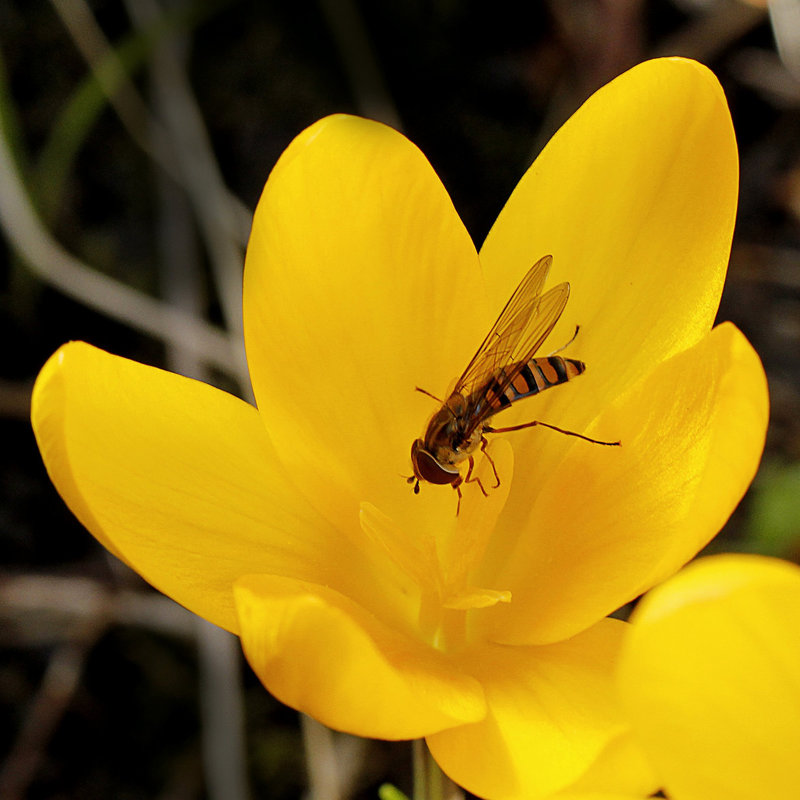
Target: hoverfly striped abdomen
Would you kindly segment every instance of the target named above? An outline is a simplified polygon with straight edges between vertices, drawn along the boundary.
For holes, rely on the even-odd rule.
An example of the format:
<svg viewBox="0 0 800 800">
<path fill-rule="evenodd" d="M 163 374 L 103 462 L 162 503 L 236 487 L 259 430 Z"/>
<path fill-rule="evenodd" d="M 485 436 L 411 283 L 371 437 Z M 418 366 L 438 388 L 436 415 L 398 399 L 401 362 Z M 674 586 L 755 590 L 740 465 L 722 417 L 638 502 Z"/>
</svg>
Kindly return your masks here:
<svg viewBox="0 0 800 800">
<path fill-rule="evenodd" d="M 583 373 L 587 366 L 581 361 L 552 355 L 545 357 L 532 358 L 514 376 L 509 383 L 508 373 L 513 374 L 517 365 L 501 369 L 490 381 L 489 385 L 484 389 L 485 395 L 484 399 L 493 414 L 519 400 L 536 394 L 549 388 L 566 382 Z"/>
</svg>

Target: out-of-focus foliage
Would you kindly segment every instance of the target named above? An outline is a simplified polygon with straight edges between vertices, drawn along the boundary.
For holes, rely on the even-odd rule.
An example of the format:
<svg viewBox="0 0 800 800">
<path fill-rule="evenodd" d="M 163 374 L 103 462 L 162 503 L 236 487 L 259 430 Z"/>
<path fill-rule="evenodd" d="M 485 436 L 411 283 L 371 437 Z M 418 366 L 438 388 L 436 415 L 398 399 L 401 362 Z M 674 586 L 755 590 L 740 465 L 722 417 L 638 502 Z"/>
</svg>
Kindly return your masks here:
<svg viewBox="0 0 800 800">
<path fill-rule="evenodd" d="M 763 465 L 758 482 L 753 486 L 750 510 L 744 532 L 744 546 L 754 552 L 797 561 L 800 557 L 800 466 L 796 463 L 781 465 L 772 463 Z"/>
</svg>

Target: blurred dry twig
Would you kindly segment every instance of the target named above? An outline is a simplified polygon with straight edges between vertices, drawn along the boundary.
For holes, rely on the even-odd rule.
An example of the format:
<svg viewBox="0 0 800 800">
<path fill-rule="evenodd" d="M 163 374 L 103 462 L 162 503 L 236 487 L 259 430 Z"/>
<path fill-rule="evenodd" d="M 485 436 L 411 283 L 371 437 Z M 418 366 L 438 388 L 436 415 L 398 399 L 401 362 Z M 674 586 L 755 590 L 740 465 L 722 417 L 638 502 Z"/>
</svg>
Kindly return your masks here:
<svg viewBox="0 0 800 800">
<path fill-rule="evenodd" d="M 68 253 L 42 225 L 25 190 L 7 141 L 4 125 L 0 124 L 0 172 L 3 176 L 0 186 L 0 222 L 9 240 L 22 258 L 41 280 L 82 303 L 138 330 L 166 341 L 175 341 L 188 350 L 200 354 L 210 363 L 227 373 L 238 363 L 237 351 L 226 334 L 193 316 L 147 296 L 99 272 Z"/>
</svg>

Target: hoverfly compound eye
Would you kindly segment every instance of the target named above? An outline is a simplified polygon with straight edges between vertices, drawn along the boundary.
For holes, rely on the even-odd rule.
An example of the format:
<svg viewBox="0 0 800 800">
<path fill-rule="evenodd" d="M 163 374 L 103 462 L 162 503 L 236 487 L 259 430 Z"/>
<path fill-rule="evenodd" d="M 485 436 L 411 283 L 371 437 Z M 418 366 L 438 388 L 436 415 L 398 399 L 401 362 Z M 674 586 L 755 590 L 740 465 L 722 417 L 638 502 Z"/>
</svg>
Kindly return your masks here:
<svg viewBox="0 0 800 800">
<path fill-rule="evenodd" d="M 415 473 L 419 479 L 433 484 L 442 485 L 451 484 L 460 477 L 460 471 L 448 469 L 438 462 L 434 456 L 424 448 L 424 444 L 421 440 L 417 440 L 412 448 L 412 459 Z"/>
</svg>

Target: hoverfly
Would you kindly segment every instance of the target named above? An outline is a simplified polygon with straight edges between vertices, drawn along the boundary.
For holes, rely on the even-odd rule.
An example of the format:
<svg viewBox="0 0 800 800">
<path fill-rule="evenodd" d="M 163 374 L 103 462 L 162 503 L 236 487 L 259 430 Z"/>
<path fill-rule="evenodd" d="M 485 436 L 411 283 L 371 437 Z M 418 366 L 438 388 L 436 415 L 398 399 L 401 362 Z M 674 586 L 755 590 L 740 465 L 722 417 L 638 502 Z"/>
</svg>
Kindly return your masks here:
<svg viewBox="0 0 800 800">
<path fill-rule="evenodd" d="M 509 427 L 495 428 L 488 424 L 494 415 L 517 401 L 568 381 L 583 373 L 586 368 L 584 362 L 555 355 L 533 357 L 563 313 L 571 288 L 565 281 L 542 295 L 542 290 L 553 259 L 548 255 L 536 262 L 524 277 L 459 379 L 447 400 L 442 401 L 423 389 L 415 388 L 442 404 L 430 420 L 423 436 L 412 443 L 411 456 L 414 474 L 406 480 L 414 485 L 414 492 L 418 494 L 420 481 L 441 485 L 450 484 L 458 493 L 457 515 L 460 509 L 462 483 L 476 481 L 484 496 L 488 494 L 477 476 L 473 477 L 474 461 L 473 454 L 479 446 L 493 468 L 496 489 L 501 483 L 495 466 L 486 450 L 486 433 L 502 433 L 540 426 L 596 444 L 618 446 L 620 442 L 599 441 L 537 420 Z M 466 476 L 461 475 L 463 461 L 469 461 Z"/>
</svg>

